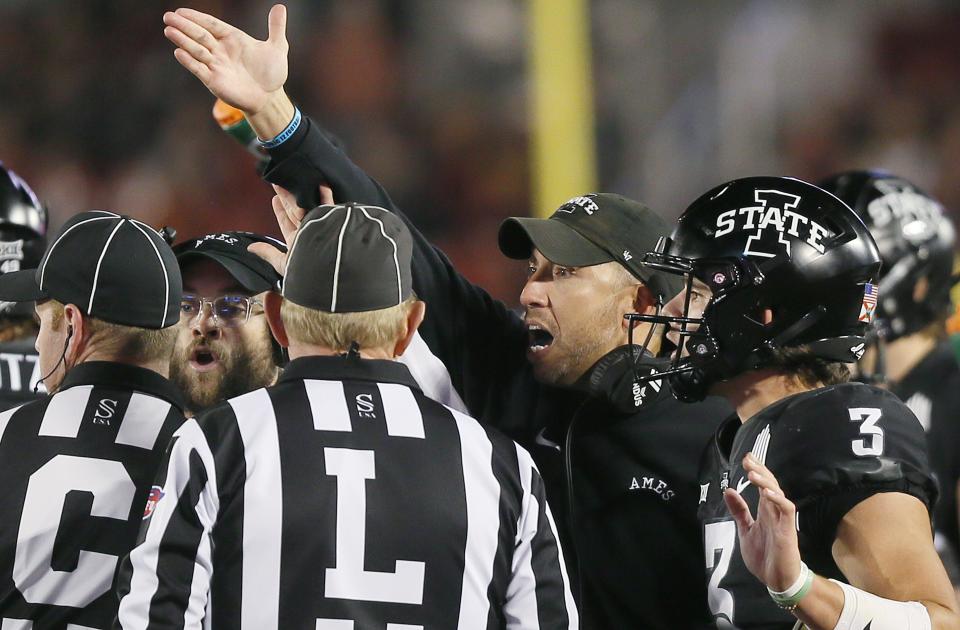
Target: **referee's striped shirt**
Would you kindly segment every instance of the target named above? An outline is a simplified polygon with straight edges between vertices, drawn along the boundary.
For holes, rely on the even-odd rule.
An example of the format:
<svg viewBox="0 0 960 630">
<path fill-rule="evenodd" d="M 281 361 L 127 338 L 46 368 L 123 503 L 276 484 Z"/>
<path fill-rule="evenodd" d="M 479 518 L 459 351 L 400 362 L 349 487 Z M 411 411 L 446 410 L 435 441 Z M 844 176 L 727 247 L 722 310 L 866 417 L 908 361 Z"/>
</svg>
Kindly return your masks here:
<svg viewBox="0 0 960 630">
<path fill-rule="evenodd" d="M 527 453 L 505 437 L 423 396 L 406 367 L 396 362 L 339 357 L 308 357 L 292 361 L 277 385 L 235 398 L 186 423 L 175 435 L 158 482 L 163 491 L 121 575 L 119 625 L 126 630 L 203 627 L 218 630 L 326 630 L 573 629 L 579 625 L 541 478 Z"/>
<path fill-rule="evenodd" d="M 184 421 L 180 394 L 169 381 L 154 371 L 119 363 L 87 362 L 70 369 L 56 395 L 0 413 L 0 629 L 5 630 L 106 630 L 115 620 L 118 603 L 113 590 L 116 573 L 123 559 L 135 545 L 155 476 L 160 468 L 167 442 Z"/>
</svg>

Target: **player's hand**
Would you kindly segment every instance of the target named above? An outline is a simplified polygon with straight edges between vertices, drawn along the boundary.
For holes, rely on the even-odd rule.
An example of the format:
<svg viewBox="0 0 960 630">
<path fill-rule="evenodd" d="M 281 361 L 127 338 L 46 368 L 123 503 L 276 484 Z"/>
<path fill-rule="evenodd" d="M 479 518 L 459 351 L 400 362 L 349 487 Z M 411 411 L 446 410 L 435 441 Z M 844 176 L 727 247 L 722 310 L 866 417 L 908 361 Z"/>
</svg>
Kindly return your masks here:
<svg viewBox="0 0 960 630">
<path fill-rule="evenodd" d="M 285 5 L 277 4 L 269 11 L 267 40 L 261 41 L 212 16 L 192 9 L 184 8 L 163 14 L 164 35 L 177 46 L 174 54 L 178 62 L 200 79 L 213 94 L 229 104 L 249 114 L 256 114 L 281 90 L 287 78 L 288 68 L 287 55 L 289 47 L 285 35 L 287 12 Z"/>
<path fill-rule="evenodd" d="M 750 482 L 758 488 L 760 497 L 756 519 L 751 515 L 749 507 L 742 497 L 731 487 L 724 492 L 725 503 L 736 523 L 742 557 L 747 568 L 762 582 L 774 591 L 782 591 L 790 587 L 800 574 L 801 561 L 796 530 L 796 507 L 785 496 L 772 472 L 757 460 L 751 453 L 742 460 Z"/>
<path fill-rule="evenodd" d="M 272 206 L 280 230 L 288 249 L 292 246 L 298 229 L 306 211 L 298 206 L 295 196 L 289 191 L 276 185 L 272 185 L 276 193 L 272 200 Z M 269 263 L 280 275 L 284 275 L 286 264 L 287 254 L 266 243 L 255 243 L 247 247 L 249 251 L 259 256 Z M 329 205 L 334 203 L 332 189 L 322 184 L 319 188 L 321 205 Z"/>
</svg>

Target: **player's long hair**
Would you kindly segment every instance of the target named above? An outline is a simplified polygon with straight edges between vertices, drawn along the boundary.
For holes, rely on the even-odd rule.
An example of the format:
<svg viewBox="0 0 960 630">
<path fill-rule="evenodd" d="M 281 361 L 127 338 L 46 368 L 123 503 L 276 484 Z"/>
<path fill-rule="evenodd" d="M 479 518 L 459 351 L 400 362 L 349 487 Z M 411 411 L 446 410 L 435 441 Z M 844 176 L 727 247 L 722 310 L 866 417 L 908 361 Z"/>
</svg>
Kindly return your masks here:
<svg viewBox="0 0 960 630">
<path fill-rule="evenodd" d="M 39 331 L 39 327 L 32 317 L 6 316 L 0 318 L 0 343 L 4 343 L 22 339 L 35 337 Z"/>
<path fill-rule="evenodd" d="M 813 355 L 803 346 L 795 347 L 779 348 L 769 352 L 770 360 L 763 368 L 775 369 L 795 378 L 801 385 L 811 388 L 816 388 L 844 383 L 849 381 L 851 377 L 850 370 L 846 364 L 827 360 Z"/>
</svg>

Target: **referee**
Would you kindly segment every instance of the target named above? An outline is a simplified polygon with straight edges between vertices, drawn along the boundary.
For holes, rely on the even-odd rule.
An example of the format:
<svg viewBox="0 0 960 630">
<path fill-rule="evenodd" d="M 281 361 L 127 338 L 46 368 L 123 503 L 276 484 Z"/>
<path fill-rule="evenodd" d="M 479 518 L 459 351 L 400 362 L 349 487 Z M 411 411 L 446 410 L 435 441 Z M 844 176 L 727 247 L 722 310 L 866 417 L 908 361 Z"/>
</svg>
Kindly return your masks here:
<svg viewBox="0 0 960 630">
<path fill-rule="evenodd" d="M 109 212 L 95 211 L 78 214 L 68 221 L 52 241 L 38 268 L 0 275 L 0 300 L 35 301 L 40 328 L 37 340 L 40 365 L 52 396 L 0 413 L 0 617 L 3 630 L 108 628 L 116 614 L 118 602 L 111 591 L 119 561 L 133 547 L 165 445 L 184 419 L 179 394 L 166 378 L 181 295 L 180 275 L 172 251 L 155 231 L 139 221 Z"/>
<path fill-rule="evenodd" d="M 266 307 L 271 330 L 293 359 L 276 385 L 229 400 L 187 422 L 176 435 L 158 484 L 161 497 L 130 558 L 131 571 L 123 570 L 119 624 L 126 630 L 206 627 L 223 630 L 316 629 L 577 628 L 577 618 L 540 477 L 527 453 L 503 436 L 424 396 L 405 366 L 393 360 L 405 350 L 424 315 L 424 307 L 411 290 L 411 236 L 398 218 L 378 207 L 322 205 L 307 216 L 290 254 L 282 297 L 268 293 Z"/>
</svg>

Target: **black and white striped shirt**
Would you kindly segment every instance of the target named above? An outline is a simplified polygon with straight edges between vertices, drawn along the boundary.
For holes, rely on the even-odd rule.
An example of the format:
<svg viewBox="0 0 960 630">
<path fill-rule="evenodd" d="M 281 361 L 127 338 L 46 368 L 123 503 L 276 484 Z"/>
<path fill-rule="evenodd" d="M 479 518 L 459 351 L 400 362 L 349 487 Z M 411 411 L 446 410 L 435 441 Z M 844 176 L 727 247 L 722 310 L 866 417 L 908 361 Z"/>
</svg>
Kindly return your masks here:
<svg viewBox="0 0 960 630">
<path fill-rule="evenodd" d="M 562 629 L 576 628 L 578 623 L 542 482 L 528 454 L 503 436 L 424 396 L 405 366 L 396 362 L 337 357 L 309 357 L 292 361 L 277 385 L 235 398 L 186 423 L 175 436 L 159 481 L 163 493 L 121 577 L 119 623 L 126 630 L 203 627 L 218 630 L 283 630 Z"/>
<path fill-rule="evenodd" d="M 77 630 L 109 628 L 118 610 L 113 585 L 120 562 L 134 546 L 154 479 L 163 457 L 165 446 L 184 420 L 179 392 L 165 378 L 150 370 L 116 363 L 88 362 L 70 370 L 56 395 L 0 413 L 0 629 L 5 630 Z"/>
</svg>

